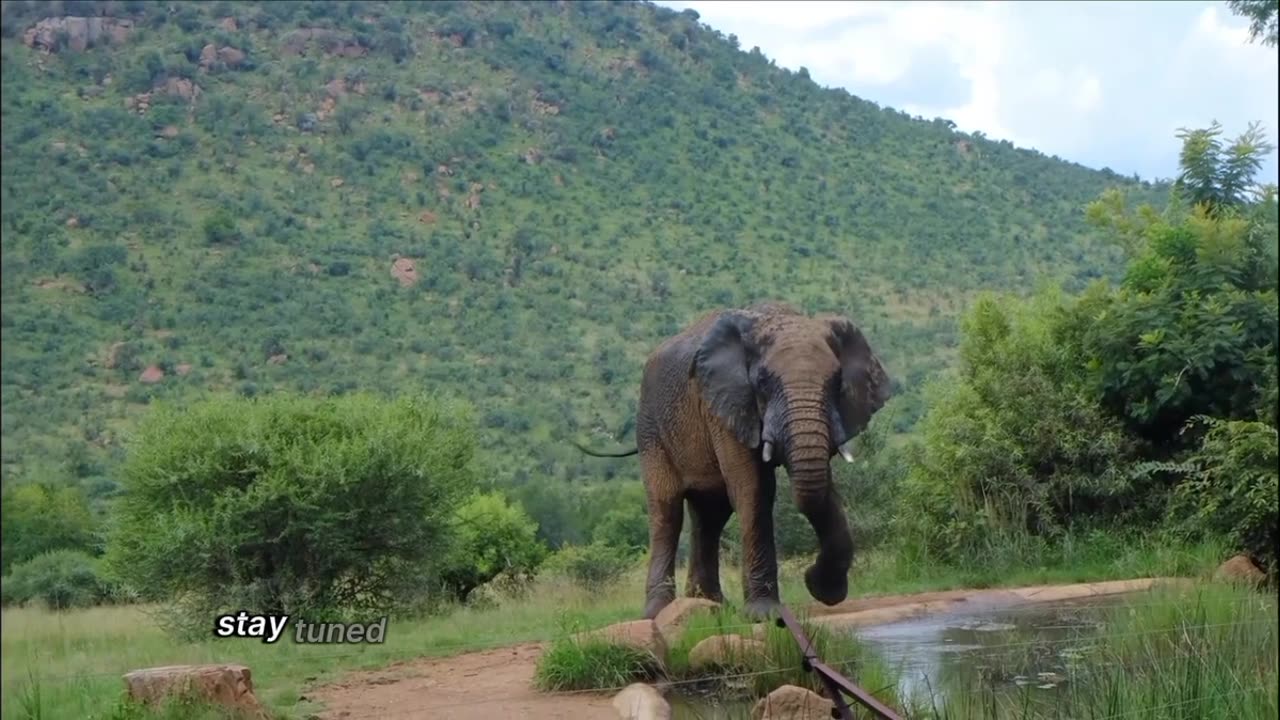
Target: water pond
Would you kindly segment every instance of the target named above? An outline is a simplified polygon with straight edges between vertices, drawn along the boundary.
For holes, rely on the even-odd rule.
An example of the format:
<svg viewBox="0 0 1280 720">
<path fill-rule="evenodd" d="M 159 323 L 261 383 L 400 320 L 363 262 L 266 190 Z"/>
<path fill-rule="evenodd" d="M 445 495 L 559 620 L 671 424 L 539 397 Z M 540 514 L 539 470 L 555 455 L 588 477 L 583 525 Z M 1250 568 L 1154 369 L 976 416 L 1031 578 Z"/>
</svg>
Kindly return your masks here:
<svg viewBox="0 0 1280 720">
<path fill-rule="evenodd" d="M 1053 704 L 1055 695 L 1071 683 L 1087 682 L 1087 663 L 1091 638 L 1100 630 L 1107 608 L 1124 601 L 1120 595 L 1099 598 L 1038 604 L 964 603 L 961 609 L 853 630 L 864 643 L 899 674 L 899 695 L 916 699 L 917 707 L 942 707 L 944 701 L 974 704 L 1015 702 L 1024 707 Z M 722 702 L 695 694 L 673 699 L 673 717 L 706 720 L 739 720 L 750 717 L 751 702 Z"/>
</svg>

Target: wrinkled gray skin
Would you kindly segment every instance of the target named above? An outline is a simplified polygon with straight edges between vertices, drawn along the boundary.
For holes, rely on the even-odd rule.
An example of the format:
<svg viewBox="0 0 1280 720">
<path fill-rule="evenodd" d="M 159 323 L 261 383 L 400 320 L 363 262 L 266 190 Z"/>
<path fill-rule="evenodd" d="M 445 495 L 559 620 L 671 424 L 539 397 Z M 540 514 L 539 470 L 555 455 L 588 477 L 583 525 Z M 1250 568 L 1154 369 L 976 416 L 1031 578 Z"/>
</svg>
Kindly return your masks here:
<svg viewBox="0 0 1280 720">
<path fill-rule="evenodd" d="M 808 591 L 818 601 L 831 606 L 846 599 L 854 546 L 840 500 L 832 483 L 830 460 L 855 437 L 890 397 L 890 378 L 860 330 L 846 318 L 832 315 L 809 317 L 786 305 L 772 303 L 710 313 L 659 346 L 648 359 L 643 374 L 636 426 L 637 444 L 647 496 L 650 531 L 650 552 L 644 617 L 652 618 L 675 597 L 674 564 L 684 516 L 682 504 L 687 504 L 692 528 L 686 595 L 723 602 L 719 576 L 719 537 L 733 512 L 740 517 L 745 611 L 758 618 L 773 614 L 779 602 L 773 519 L 777 467 L 786 468 L 798 509 L 809 521 L 821 543 L 817 558 L 804 574 Z"/>
</svg>

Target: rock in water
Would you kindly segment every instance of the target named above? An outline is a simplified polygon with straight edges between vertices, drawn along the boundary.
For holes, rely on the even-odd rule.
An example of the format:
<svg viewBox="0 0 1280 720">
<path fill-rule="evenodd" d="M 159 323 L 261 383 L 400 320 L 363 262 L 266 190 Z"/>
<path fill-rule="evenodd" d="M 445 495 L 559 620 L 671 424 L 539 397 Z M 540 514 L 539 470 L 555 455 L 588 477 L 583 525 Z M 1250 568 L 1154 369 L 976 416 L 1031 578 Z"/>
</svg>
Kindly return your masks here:
<svg viewBox="0 0 1280 720">
<path fill-rule="evenodd" d="M 250 669 L 242 665 L 226 665 L 210 664 L 155 667 L 133 671 L 123 676 L 129 699 L 146 704 L 157 704 L 169 699 L 189 697 L 234 709 L 250 717 L 269 718 L 269 714 L 256 697 L 253 691 Z"/>
<path fill-rule="evenodd" d="M 672 710 L 669 704 L 658 690 L 650 685 L 642 683 L 636 683 L 626 687 L 614 697 L 612 704 L 623 720 L 670 720 L 672 716 Z"/>
<path fill-rule="evenodd" d="M 805 688 L 792 685 L 785 685 L 778 688 L 756 703 L 752 711 L 752 720 L 828 720 L 834 708 L 834 702 Z"/>
<path fill-rule="evenodd" d="M 713 667 L 741 667 L 747 664 L 751 659 L 763 656 L 768 648 L 764 642 L 735 635 L 721 635 L 707 638 L 696 644 L 689 652 L 688 660 L 690 669 L 697 671 Z"/>
</svg>

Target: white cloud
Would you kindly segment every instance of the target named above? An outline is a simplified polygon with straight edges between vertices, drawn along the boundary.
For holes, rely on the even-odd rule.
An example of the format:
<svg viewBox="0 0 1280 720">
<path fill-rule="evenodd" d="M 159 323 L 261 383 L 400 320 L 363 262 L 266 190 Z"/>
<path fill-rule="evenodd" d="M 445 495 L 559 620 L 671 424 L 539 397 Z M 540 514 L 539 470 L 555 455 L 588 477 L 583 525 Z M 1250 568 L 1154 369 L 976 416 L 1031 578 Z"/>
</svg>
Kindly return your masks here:
<svg viewBox="0 0 1280 720">
<path fill-rule="evenodd" d="M 963 2 L 717 2 L 693 1 L 661 3 L 676 8 L 693 7 L 706 23 L 726 34 L 736 34 L 743 48 L 757 46 L 780 65 L 795 70 L 805 66 L 817 83 L 846 88 L 855 95 L 925 117 L 946 116 L 966 131 L 976 131 L 1093 166 L 1166 177 L 1176 172 L 1178 126 L 1201 127 L 1220 119 L 1229 135 L 1243 130 L 1248 121 L 1263 120 L 1272 139 L 1277 131 L 1277 60 L 1273 50 L 1248 41 L 1247 21 L 1231 14 L 1223 4 L 1200 1 L 1027 3 Z M 1275 176 L 1275 153 L 1265 171 Z"/>
</svg>

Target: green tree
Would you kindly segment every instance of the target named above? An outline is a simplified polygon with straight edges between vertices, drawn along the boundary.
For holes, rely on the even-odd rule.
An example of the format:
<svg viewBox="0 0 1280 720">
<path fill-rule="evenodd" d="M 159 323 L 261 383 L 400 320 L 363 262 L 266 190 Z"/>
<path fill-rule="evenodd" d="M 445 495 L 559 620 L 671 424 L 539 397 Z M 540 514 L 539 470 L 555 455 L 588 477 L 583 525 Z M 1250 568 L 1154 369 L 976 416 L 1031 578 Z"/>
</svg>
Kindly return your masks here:
<svg viewBox="0 0 1280 720">
<path fill-rule="evenodd" d="M 107 553 L 113 573 L 134 590 L 156 600 L 180 599 L 172 619 L 177 629 L 206 628 L 213 612 L 228 610 L 331 616 L 392 609 L 417 599 L 452 542 L 452 523 L 459 504 L 474 489 L 473 440 L 469 414 L 461 408 L 422 399 L 383 400 L 362 393 L 327 399 L 279 394 L 256 399 L 216 398 L 180 409 L 169 403 L 155 408 L 145 419 L 123 469 L 124 490 Z"/>
<path fill-rule="evenodd" d="M 1222 127 L 1215 121 L 1208 129 L 1180 129 L 1178 136 L 1183 142 L 1180 160 L 1180 171 L 1175 184 L 1175 190 L 1192 205 L 1202 205 L 1208 214 L 1216 216 L 1226 209 L 1239 207 L 1250 200 L 1254 177 L 1261 167 L 1266 154 L 1275 148 L 1267 140 L 1259 123 L 1252 124 L 1228 146 L 1224 147 L 1220 139 Z"/>
<path fill-rule="evenodd" d="M 211 244 L 220 244 L 238 241 L 241 236 L 234 217 L 229 212 L 220 209 L 204 220 L 202 227 L 206 240 Z"/>
<path fill-rule="evenodd" d="M 1088 208 L 1094 224 L 1117 234 L 1132 256 L 1120 287 L 1114 291 L 1095 290 L 1084 298 L 1077 312 L 1084 317 L 1079 324 L 1082 350 L 1105 405 L 1167 455 L 1194 444 L 1195 437 L 1181 432 L 1194 415 L 1227 419 L 1252 419 L 1258 409 L 1259 390 L 1267 385 L 1277 347 L 1276 205 L 1274 189 L 1266 189 L 1251 202 L 1244 194 L 1269 147 L 1263 142 L 1240 140 L 1232 147 L 1228 164 L 1214 148 L 1217 127 L 1183 134 L 1183 176 L 1196 178 L 1178 187 L 1193 200 L 1188 210 L 1176 202 L 1162 215 L 1147 207 L 1131 214 L 1114 195 L 1103 199 Z M 1248 171 L 1221 170 L 1226 164 Z"/>
<path fill-rule="evenodd" d="M 1250 19 L 1250 41 L 1261 40 L 1265 46 L 1277 47 L 1278 23 L 1278 14 L 1280 14 L 1280 0 L 1228 0 L 1227 4 L 1233 13 Z"/>
<path fill-rule="evenodd" d="M 79 488 L 41 482 L 12 484 L 5 487 L 0 502 L 0 524 L 3 528 L 2 572 L 7 573 L 11 567 L 45 553 L 56 550 L 97 551 L 97 528 L 86 496 Z"/>
<path fill-rule="evenodd" d="M 500 493 L 490 492 L 476 495 L 459 508 L 455 516 L 451 547 L 440 569 L 441 581 L 457 601 L 465 602 L 473 590 L 501 574 L 528 575 L 536 569 L 546 555 L 546 548 L 537 538 L 537 523 L 530 519 L 519 505 L 512 504 Z"/>
</svg>

